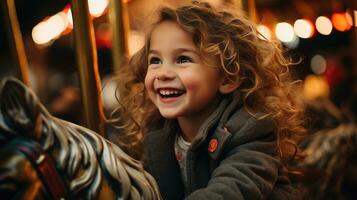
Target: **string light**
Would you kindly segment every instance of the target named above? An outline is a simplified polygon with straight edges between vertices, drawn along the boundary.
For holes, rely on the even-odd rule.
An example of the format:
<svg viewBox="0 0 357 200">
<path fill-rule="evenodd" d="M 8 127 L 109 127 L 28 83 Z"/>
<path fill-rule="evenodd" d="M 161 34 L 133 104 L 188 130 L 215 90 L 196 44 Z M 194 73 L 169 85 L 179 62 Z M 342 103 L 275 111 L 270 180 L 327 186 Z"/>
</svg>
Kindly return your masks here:
<svg viewBox="0 0 357 200">
<path fill-rule="evenodd" d="M 294 37 L 295 35 L 293 27 L 289 23 L 285 22 L 281 22 L 277 24 L 275 28 L 275 33 L 278 39 L 283 42 L 290 42 L 294 40 Z"/>
<path fill-rule="evenodd" d="M 326 17 L 325 16 L 321 16 L 317 18 L 315 23 L 317 31 L 321 34 L 325 35 L 329 35 L 331 33 L 332 29 L 332 24 L 330 20 Z"/>
<path fill-rule="evenodd" d="M 107 7 L 108 5 L 108 0 L 88 0 L 89 11 L 90 13 L 93 17 L 97 17 L 101 16 Z"/>
<path fill-rule="evenodd" d="M 351 27 L 352 26 L 348 23 L 349 19 L 346 19 L 350 17 L 348 14 L 349 13 L 334 13 L 331 18 L 332 23 L 334 28 L 337 30 L 342 32 L 345 31 L 349 30 Z"/>
<path fill-rule="evenodd" d="M 297 36 L 301 38 L 309 38 L 313 36 L 314 32 L 314 28 L 313 24 L 309 21 L 304 19 L 299 19 L 295 21 L 294 26 L 294 30 Z"/>
<path fill-rule="evenodd" d="M 267 26 L 263 25 L 259 25 L 258 24 L 257 29 L 259 33 L 258 37 L 261 39 L 266 40 L 270 40 L 271 38 L 271 32 L 269 28 Z"/>
<path fill-rule="evenodd" d="M 61 12 L 57 14 L 40 23 L 34 27 L 32 31 L 32 35 L 33 41 L 37 44 L 41 45 L 45 45 L 47 44 L 56 38 L 58 38 L 65 29 L 66 29 L 68 21 L 66 19 L 65 13 Z"/>
<path fill-rule="evenodd" d="M 314 73 L 318 75 L 323 74 L 326 70 L 327 63 L 326 60 L 323 56 L 316 54 L 318 55 L 313 56 L 310 63 L 311 69 Z"/>
<path fill-rule="evenodd" d="M 329 86 L 327 82 L 323 77 L 314 75 L 308 75 L 305 79 L 304 83 L 303 92 L 305 98 L 311 100 L 321 97 L 328 97 L 330 90 Z"/>
<path fill-rule="evenodd" d="M 308 20 L 304 19 L 299 19 L 295 21 L 294 26 L 293 26 L 286 22 L 281 22 L 276 24 L 275 29 L 275 33 L 276 37 L 290 48 L 295 48 L 299 43 L 299 38 L 311 38 L 315 32 L 315 28 L 312 22 Z M 326 16 L 321 16 L 316 19 L 315 24 L 317 31 L 321 34 L 325 35 L 329 35 L 332 31 L 333 26 L 336 30 L 343 31 L 347 31 L 352 27 L 353 23 L 357 21 L 357 11 L 353 10 L 353 16 L 354 20 L 352 20 L 352 16 L 347 12 L 339 13 L 334 13 L 331 18 L 332 22 Z M 41 22 L 34 27 L 32 32 L 33 40 L 38 44 L 45 44 L 59 36 L 60 32 L 64 34 L 70 32 L 73 27 L 72 13 L 69 5 L 67 5 L 61 13 L 66 15 L 66 20 L 62 23 L 66 23 L 66 28 L 60 28 L 63 29 L 67 29 L 66 33 L 63 33 L 64 30 L 59 31 L 58 27 L 53 30 L 48 31 Z M 108 0 L 88 0 L 89 9 L 91 16 L 96 17 L 103 15 L 108 6 Z M 263 25 L 258 25 L 257 29 L 259 33 L 259 39 L 270 40 L 272 36 L 271 30 L 267 26 Z M 124 4 L 130 1 L 128 0 L 124 0 Z"/>
</svg>

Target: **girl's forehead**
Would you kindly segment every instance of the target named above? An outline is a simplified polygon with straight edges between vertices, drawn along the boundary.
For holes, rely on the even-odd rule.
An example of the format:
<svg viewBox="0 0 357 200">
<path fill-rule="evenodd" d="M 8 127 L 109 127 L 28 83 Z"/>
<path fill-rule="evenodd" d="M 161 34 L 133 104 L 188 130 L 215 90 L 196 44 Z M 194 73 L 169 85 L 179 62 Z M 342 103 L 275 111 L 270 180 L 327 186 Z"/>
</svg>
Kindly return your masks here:
<svg viewBox="0 0 357 200">
<path fill-rule="evenodd" d="M 160 23 L 152 30 L 149 40 L 150 48 L 163 47 L 165 46 L 170 48 L 174 46 L 190 46 L 194 48 L 196 48 L 196 47 L 193 41 L 193 37 L 192 34 L 184 30 L 178 23 L 171 21 L 164 21 Z"/>
<path fill-rule="evenodd" d="M 166 34 L 164 33 L 169 32 L 173 29 L 177 32 L 186 32 L 181 26 L 180 24 L 174 21 L 168 20 L 164 20 L 154 25 L 151 32 L 151 37 L 155 34 Z M 189 34 L 188 32 L 187 34 Z"/>
</svg>

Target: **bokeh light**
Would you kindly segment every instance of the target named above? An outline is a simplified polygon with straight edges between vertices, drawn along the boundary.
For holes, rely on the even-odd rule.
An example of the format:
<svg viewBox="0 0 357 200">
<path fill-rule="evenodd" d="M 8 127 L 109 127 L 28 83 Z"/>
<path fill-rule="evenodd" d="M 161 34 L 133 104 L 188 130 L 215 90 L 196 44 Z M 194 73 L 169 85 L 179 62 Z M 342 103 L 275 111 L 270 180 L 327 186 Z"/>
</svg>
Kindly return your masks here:
<svg viewBox="0 0 357 200">
<path fill-rule="evenodd" d="M 287 42 L 283 42 L 285 46 L 291 49 L 293 49 L 297 48 L 300 42 L 299 36 L 298 38 L 295 34 L 293 38 L 291 41 Z"/>
<path fill-rule="evenodd" d="M 68 9 L 67 15 L 67 19 L 69 23 L 70 27 L 73 27 L 73 20 L 72 13 L 71 9 Z"/>
<path fill-rule="evenodd" d="M 316 54 L 318 55 L 313 56 L 310 62 L 310 66 L 312 71 L 316 74 L 318 75 L 323 74 L 326 70 L 327 63 L 326 60 L 323 56 Z"/>
<path fill-rule="evenodd" d="M 293 27 L 289 23 L 285 22 L 281 22 L 277 24 L 275 28 L 275 32 L 276 36 L 280 41 L 285 42 L 292 42 L 294 39 L 295 35 Z"/>
<path fill-rule="evenodd" d="M 321 34 L 324 35 L 329 35 L 332 31 L 332 24 L 330 20 L 326 17 L 325 16 L 321 16 L 317 18 L 315 23 L 317 31 Z"/>
<path fill-rule="evenodd" d="M 94 17 L 98 17 L 103 14 L 103 13 L 107 7 L 108 5 L 108 0 L 88 0 L 89 11 L 92 16 Z"/>
<path fill-rule="evenodd" d="M 331 18 L 332 23 L 334 28 L 337 30 L 342 32 L 345 31 L 349 30 L 351 27 L 351 26 L 348 22 L 348 13 L 334 13 Z"/>
<path fill-rule="evenodd" d="M 67 28 L 68 22 L 66 19 L 66 15 L 62 12 L 59 13 L 38 24 L 33 28 L 32 33 L 32 38 L 35 43 L 41 45 L 45 45 L 52 41 L 53 40 L 59 37 L 63 31 Z"/>
<path fill-rule="evenodd" d="M 330 89 L 327 82 L 323 77 L 314 75 L 310 75 L 305 78 L 303 90 L 304 98 L 310 100 L 315 100 L 313 99 L 328 97 L 329 93 L 330 93 Z"/>
<path fill-rule="evenodd" d="M 257 28 L 258 32 L 260 33 L 258 37 L 261 39 L 266 40 L 270 40 L 271 38 L 271 32 L 269 28 L 267 26 L 263 25 L 258 25 Z"/>
<path fill-rule="evenodd" d="M 301 38 L 309 38 L 313 36 L 314 32 L 314 28 L 313 24 L 309 21 L 305 19 L 299 19 L 295 21 L 294 26 L 294 30 L 297 36 Z"/>
<path fill-rule="evenodd" d="M 130 31 L 129 38 L 129 54 L 132 55 L 141 49 L 144 45 L 145 41 L 145 37 L 143 33 L 142 32 L 134 31 Z"/>
</svg>

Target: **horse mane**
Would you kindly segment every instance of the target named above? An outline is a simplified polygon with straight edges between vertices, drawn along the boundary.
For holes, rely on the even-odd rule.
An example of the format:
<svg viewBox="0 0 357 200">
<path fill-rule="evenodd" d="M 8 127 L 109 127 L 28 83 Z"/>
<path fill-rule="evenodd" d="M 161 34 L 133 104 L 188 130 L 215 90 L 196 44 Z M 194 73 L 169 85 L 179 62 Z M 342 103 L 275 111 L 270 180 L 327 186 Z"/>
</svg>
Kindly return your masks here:
<svg viewBox="0 0 357 200">
<path fill-rule="evenodd" d="M 21 129 L 28 128 L 33 128 L 33 134 L 32 139 L 35 138 L 43 148 L 46 151 L 55 158 L 55 163 L 60 172 L 65 173 L 70 192 L 76 197 L 85 197 L 85 199 L 92 199 L 97 197 L 103 178 L 108 178 L 110 185 L 115 192 L 124 199 L 161 199 L 156 182 L 151 175 L 144 171 L 142 164 L 129 156 L 117 146 L 94 132 L 88 129 L 58 118 L 52 116 L 40 102 L 32 91 L 20 82 L 14 79 L 9 79 L 5 81 L 1 94 L 1 112 L 0 116 L 1 122 L 6 119 L 10 123 L 0 123 L 0 129 L 5 130 L 12 135 L 24 132 L 15 130 L 20 125 Z"/>
<path fill-rule="evenodd" d="M 347 177 L 351 177 L 350 173 L 351 173 L 356 166 L 355 157 L 357 153 L 357 126 L 353 123 L 344 123 L 346 124 L 341 124 L 335 128 L 322 130 L 318 131 L 311 136 L 309 143 L 304 152 L 306 155 L 305 159 L 301 162 L 299 166 L 304 168 L 307 173 L 305 180 L 301 183 L 306 196 L 309 199 L 344 199 L 343 195 L 347 195 L 354 191 L 342 192 L 343 187 L 349 187 L 342 184 L 350 184 L 352 185 L 356 183 L 356 179 L 352 178 L 348 182 L 344 182 Z"/>
</svg>

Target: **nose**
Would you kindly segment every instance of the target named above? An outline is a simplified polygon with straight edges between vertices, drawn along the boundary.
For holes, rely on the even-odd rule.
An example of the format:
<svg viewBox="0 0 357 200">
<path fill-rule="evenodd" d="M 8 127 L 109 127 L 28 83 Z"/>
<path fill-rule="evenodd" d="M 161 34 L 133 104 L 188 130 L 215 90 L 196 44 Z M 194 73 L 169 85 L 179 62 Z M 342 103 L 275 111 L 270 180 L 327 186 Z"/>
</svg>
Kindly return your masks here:
<svg viewBox="0 0 357 200">
<path fill-rule="evenodd" d="M 172 80 L 175 79 L 176 75 L 176 74 L 172 68 L 173 67 L 167 66 L 163 66 L 165 65 L 161 66 L 159 70 L 158 69 L 156 76 L 155 74 L 155 79 L 162 81 Z"/>
</svg>

